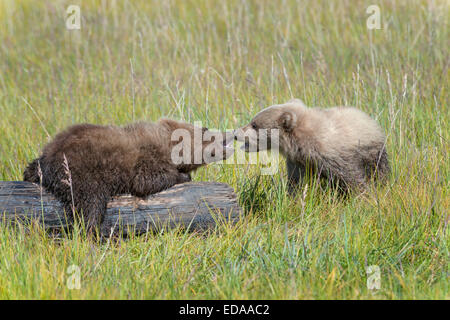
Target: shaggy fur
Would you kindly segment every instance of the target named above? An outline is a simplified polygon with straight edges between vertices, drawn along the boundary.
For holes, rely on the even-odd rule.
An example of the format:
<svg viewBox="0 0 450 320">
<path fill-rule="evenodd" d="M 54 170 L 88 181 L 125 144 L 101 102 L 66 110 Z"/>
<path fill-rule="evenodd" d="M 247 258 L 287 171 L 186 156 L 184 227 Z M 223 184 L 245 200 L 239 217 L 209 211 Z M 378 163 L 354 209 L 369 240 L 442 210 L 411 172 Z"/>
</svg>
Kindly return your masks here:
<svg viewBox="0 0 450 320">
<path fill-rule="evenodd" d="M 42 186 L 64 204 L 66 212 L 81 213 L 88 230 L 91 231 L 100 224 L 106 210 L 107 202 L 115 195 L 130 193 L 135 196 L 144 197 L 171 187 L 176 184 L 191 181 L 190 172 L 207 163 L 203 158 L 200 164 L 185 163 L 173 164 L 171 156 L 172 148 L 181 141 L 171 141 L 172 133 L 177 129 L 186 129 L 191 135 L 193 141 L 195 127 L 189 124 L 167 119 L 163 119 L 156 123 L 137 123 L 122 127 L 85 124 L 76 125 L 57 135 L 52 142 L 46 145 L 41 156 L 29 164 L 24 173 L 24 180 L 35 183 L 40 183 L 42 178 Z M 201 149 L 212 146 L 223 153 L 222 159 L 226 157 L 226 135 L 222 135 L 223 141 L 202 142 Z M 207 129 L 197 128 L 202 136 Z M 64 157 L 66 157 L 69 171 L 64 166 Z"/>
<path fill-rule="evenodd" d="M 259 151 L 261 138 L 267 139 L 269 148 L 274 148 L 279 142 L 279 150 L 286 157 L 289 186 L 289 191 L 293 192 L 308 168 L 336 183 L 344 190 L 351 188 L 364 188 L 369 180 L 374 177 L 379 179 L 385 177 L 390 171 L 385 145 L 386 138 L 380 126 L 364 112 L 352 107 L 336 107 L 327 109 L 313 108 L 308 108 L 300 100 L 296 99 L 284 104 L 271 106 L 258 113 L 249 124 L 235 131 L 235 139 L 245 142 L 244 147 L 245 151 Z M 279 141 L 273 141 L 270 130 L 260 130 L 262 129 L 279 129 Z"/>
</svg>

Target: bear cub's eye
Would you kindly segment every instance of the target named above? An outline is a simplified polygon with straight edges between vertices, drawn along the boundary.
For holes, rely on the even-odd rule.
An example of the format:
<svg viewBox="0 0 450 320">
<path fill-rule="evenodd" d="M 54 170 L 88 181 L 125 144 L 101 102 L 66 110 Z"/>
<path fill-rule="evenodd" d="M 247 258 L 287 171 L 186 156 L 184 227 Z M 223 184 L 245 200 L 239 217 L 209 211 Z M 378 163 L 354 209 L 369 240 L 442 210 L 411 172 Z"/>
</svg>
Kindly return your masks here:
<svg viewBox="0 0 450 320">
<path fill-rule="evenodd" d="M 254 123 L 251 124 L 252 128 L 256 130 L 257 129 L 257 125 Z"/>
</svg>

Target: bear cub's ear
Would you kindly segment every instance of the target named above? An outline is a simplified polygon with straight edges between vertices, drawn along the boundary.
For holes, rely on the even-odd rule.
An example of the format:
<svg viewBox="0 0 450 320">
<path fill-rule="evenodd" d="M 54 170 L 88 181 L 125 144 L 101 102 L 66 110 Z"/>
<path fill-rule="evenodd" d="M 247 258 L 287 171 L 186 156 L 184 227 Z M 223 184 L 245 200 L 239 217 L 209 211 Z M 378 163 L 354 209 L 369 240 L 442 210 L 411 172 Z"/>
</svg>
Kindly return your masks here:
<svg viewBox="0 0 450 320">
<path fill-rule="evenodd" d="M 287 111 L 286 111 L 280 116 L 279 121 L 280 127 L 287 131 L 290 131 L 295 127 L 297 119 L 296 115 L 294 113 Z"/>
</svg>

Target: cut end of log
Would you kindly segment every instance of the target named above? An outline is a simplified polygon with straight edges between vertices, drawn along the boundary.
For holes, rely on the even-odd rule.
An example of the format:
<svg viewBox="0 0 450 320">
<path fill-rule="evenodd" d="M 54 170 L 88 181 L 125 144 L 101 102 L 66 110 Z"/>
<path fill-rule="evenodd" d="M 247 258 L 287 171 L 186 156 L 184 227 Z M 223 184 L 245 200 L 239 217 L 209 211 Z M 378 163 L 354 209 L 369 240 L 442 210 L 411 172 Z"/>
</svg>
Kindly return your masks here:
<svg viewBox="0 0 450 320">
<path fill-rule="evenodd" d="M 183 227 L 192 230 L 204 230 L 212 228 L 221 222 L 235 223 L 240 217 L 242 212 L 233 189 L 228 184 L 213 182 L 192 182 L 176 185 L 159 193 L 151 195 L 146 199 L 137 198 L 130 195 L 124 195 L 115 197 L 108 203 L 106 215 L 100 229 L 101 235 L 106 236 L 113 234 L 120 234 L 127 236 L 132 233 L 137 234 L 169 228 Z M 70 225 L 62 206 L 52 195 L 42 190 L 38 185 L 27 182 L 14 181 L 12 182 L 0 182 L 0 212 L 6 221 L 25 221 L 36 220 L 42 223 L 46 229 L 62 229 Z"/>
</svg>

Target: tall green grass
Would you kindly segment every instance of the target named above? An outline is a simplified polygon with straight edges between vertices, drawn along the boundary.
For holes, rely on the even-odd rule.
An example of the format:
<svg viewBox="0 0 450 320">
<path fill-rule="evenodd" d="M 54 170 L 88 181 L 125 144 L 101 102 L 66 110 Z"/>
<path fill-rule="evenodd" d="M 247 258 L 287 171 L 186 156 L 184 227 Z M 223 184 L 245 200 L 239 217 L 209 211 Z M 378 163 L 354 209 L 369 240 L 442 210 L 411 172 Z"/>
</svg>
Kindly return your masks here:
<svg viewBox="0 0 450 320">
<path fill-rule="evenodd" d="M 449 194 L 448 127 L 450 39 L 448 22 L 450 7 L 446 1 L 122 1 L 22 1 L 0 0 L 0 180 L 20 180 L 26 163 L 37 156 L 49 137 L 70 124 L 82 122 L 123 124 L 136 120 L 156 120 L 163 116 L 202 122 L 206 126 L 224 129 L 241 126 L 264 106 L 298 97 L 310 106 L 353 105 L 371 114 L 386 130 L 393 175 L 386 185 L 374 187 L 369 193 L 342 198 L 310 178 L 295 200 L 290 199 L 284 190 L 285 174 L 283 167 L 275 176 L 262 176 L 258 167 L 250 165 L 213 165 L 195 172 L 194 179 L 227 182 L 235 188 L 246 216 L 235 226 L 221 225 L 207 234 L 189 233 L 179 230 L 100 244 L 88 239 L 76 230 L 72 236 L 54 240 L 36 226 L 27 231 L 21 227 L 0 225 L 0 298 L 70 298 L 150 298 L 385 299 L 449 299 Z M 81 5 L 81 30 L 66 30 L 65 11 L 69 4 Z M 366 8 L 373 3 L 380 6 L 382 26 L 381 30 L 368 30 Z M 381 289 L 367 289 L 367 266 L 379 265 L 381 273 Z M 71 264 L 80 267 L 81 289 L 71 291 L 67 285 Z"/>
</svg>

